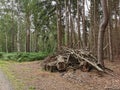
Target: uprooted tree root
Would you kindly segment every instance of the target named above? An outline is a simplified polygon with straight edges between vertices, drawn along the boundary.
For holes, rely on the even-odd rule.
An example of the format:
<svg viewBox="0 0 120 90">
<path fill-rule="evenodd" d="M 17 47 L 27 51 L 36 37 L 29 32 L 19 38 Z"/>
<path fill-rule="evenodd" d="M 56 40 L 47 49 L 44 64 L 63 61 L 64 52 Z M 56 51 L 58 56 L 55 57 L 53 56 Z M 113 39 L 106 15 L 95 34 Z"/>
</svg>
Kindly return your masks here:
<svg viewBox="0 0 120 90">
<path fill-rule="evenodd" d="M 42 66 L 44 70 L 53 72 L 60 71 L 66 71 L 70 69 L 71 67 L 73 70 L 80 69 L 82 71 L 89 71 L 94 68 L 95 69 L 99 71 L 100 72 L 108 73 L 104 70 L 111 70 L 107 68 L 103 68 L 97 64 L 97 59 L 91 52 L 84 50 L 73 49 L 69 48 L 63 47 L 61 51 L 55 55 L 51 56 L 49 56 L 46 58 L 45 59 L 42 63 Z"/>
</svg>

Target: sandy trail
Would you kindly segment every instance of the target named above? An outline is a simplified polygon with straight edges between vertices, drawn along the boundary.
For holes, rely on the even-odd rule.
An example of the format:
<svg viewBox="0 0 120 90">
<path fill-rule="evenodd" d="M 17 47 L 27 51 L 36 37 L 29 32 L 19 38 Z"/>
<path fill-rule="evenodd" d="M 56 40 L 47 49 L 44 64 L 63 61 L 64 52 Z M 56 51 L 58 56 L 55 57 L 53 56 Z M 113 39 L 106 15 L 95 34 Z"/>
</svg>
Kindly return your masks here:
<svg viewBox="0 0 120 90">
<path fill-rule="evenodd" d="M 0 90 L 13 90 L 13 89 L 9 81 L 0 68 Z"/>
</svg>

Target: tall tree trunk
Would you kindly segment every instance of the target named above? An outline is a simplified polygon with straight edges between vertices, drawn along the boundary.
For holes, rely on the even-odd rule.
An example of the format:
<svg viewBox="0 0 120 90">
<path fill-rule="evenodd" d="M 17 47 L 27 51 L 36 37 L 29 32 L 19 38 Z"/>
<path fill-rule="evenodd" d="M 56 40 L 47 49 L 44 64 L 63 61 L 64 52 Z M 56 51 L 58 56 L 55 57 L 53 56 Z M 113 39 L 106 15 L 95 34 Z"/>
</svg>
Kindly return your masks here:
<svg viewBox="0 0 120 90">
<path fill-rule="evenodd" d="M 113 61 L 113 51 L 112 38 L 112 28 L 113 30 L 112 21 L 112 10 L 111 5 L 112 7 L 112 2 L 109 0 L 108 0 L 108 4 L 110 17 L 109 24 L 108 32 L 109 42 L 109 57 L 110 61 Z"/>
<path fill-rule="evenodd" d="M 30 21 L 29 14 L 27 14 L 26 17 L 27 20 L 26 25 L 26 52 L 30 52 Z"/>
<path fill-rule="evenodd" d="M 20 27 L 18 22 L 18 31 L 17 31 L 17 51 L 20 52 Z M 19 22 L 19 21 L 18 21 Z"/>
<path fill-rule="evenodd" d="M 104 67 L 104 63 L 103 56 L 104 58 L 103 54 L 104 56 L 103 48 L 104 36 L 105 30 L 107 26 L 109 18 L 107 17 L 109 17 L 107 7 L 107 1 L 105 0 L 101 0 L 101 2 L 103 13 L 103 20 L 100 25 L 100 28 L 98 38 L 98 64 Z"/>
<path fill-rule="evenodd" d="M 78 49 L 80 49 L 80 43 L 81 39 L 80 26 L 80 0 L 77 0 L 77 27 L 78 31 L 77 29 L 78 33 Z"/>
<path fill-rule="evenodd" d="M 65 30 L 67 37 L 66 35 L 66 39 L 67 43 L 66 46 L 69 47 L 69 19 L 68 15 L 69 17 L 68 8 L 68 0 L 65 0 L 65 11 L 66 11 L 65 15 L 66 13 L 65 18 L 65 23 L 66 21 L 65 29 L 67 30 Z"/>
<path fill-rule="evenodd" d="M 7 32 L 5 32 L 5 37 L 6 43 L 5 47 L 6 45 L 6 51 L 8 54 L 8 39 Z"/>
<path fill-rule="evenodd" d="M 94 41 L 94 37 L 95 39 L 94 34 L 94 16 L 93 18 L 94 10 L 94 0 L 91 0 L 90 9 L 90 24 L 89 37 L 89 41 L 90 45 L 89 46 L 91 51 L 95 54 L 94 51 L 94 46 L 95 48 Z"/>
<path fill-rule="evenodd" d="M 71 48 L 73 48 L 74 42 L 74 33 L 73 22 L 73 18 L 70 14 L 70 27 L 71 33 L 70 31 L 71 36 L 70 34 L 71 39 L 71 43 L 70 44 Z"/>
<path fill-rule="evenodd" d="M 98 37 L 99 25 L 100 25 L 99 20 L 100 16 L 99 11 L 99 6 L 98 8 L 99 4 L 99 0 L 94 0 L 94 10 L 93 8 L 94 12 L 93 14 L 94 20 L 94 26 L 93 24 L 94 30 L 93 28 L 94 32 L 93 30 L 94 34 L 94 48 L 93 46 L 94 50 L 95 55 L 97 52 L 97 47 L 98 41 Z"/>
<path fill-rule="evenodd" d="M 12 44 L 11 42 L 12 45 L 11 46 L 11 51 L 14 52 L 15 46 L 15 39 L 14 41 L 15 37 L 14 25 L 11 29 L 11 34 L 12 32 L 11 37 Z"/>
<path fill-rule="evenodd" d="M 71 3 L 72 5 L 71 0 L 69 0 L 69 24 L 70 36 L 70 42 L 69 40 L 70 44 L 69 42 L 71 48 L 73 48 L 74 40 L 74 35 L 72 34 L 74 34 L 73 21 L 73 16 L 71 15 L 72 13 L 71 14 L 72 7 Z"/>
<path fill-rule="evenodd" d="M 62 45 L 62 39 L 63 41 L 62 37 L 63 39 L 62 34 L 61 25 L 62 27 L 61 22 L 61 13 L 60 0 L 57 0 L 57 41 L 58 39 L 57 49 L 60 50 Z"/>
<path fill-rule="evenodd" d="M 111 29 L 112 31 L 111 24 L 110 22 L 109 25 L 108 33 L 109 41 L 109 57 L 110 61 L 113 61 L 113 53 L 112 40 L 112 36 Z"/>
<path fill-rule="evenodd" d="M 19 16 L 20 11 L 19 10 L 20 6 L 18 4 L 17 9 L 18 18 L 17 25 L 17 51 L 20 52 L 20 14 Z M 19 2 L 18 1 L 18 3 L 19 3 Z"/>
<path fill-rule="evenodd" d="M 15 41 L 14 43 L 15 39 L 14 41 L 15 37 L 14 24 L 14 16 L 13 7 L 14 9 L 13 4 L 13 0 L 12 3 L 12 22 L 11 35 L 12 35 L 11 38 L 12 43 L 11 47 L 11 51 L 14 52 L 15 45 Z"/>
<path fill-rule="evenodd" d="M 119 33 L 118 24 L 119 23 L 118 20 L 118 11 L 119 13 L 118 9 L 119 5 L 119 1 L 117 0 L 115 2 L 115 9 L 114 7 L 115 11 L 115 25 L 116 37 L 116 55 L 118 58 L 120 54 L 119 50 L 120 51 L 118 47 L 119 47 L 120 43 L 119 41 L 120 39 Z"/>
<path fill-rule="evenodd" d="M 38 41 L 39 35 L 37 29 L 35 31 L 35 52 L 38 52 L 39 50 Z"/>
<path fill-rule="evenodd" d="M 83 0 L 82 4 L 83 2 L 82 15 L 82 21 L 83 33 L 83 48 L 85 49 L 87 46 L 87 37 L 86 33 L 87 33 L 85 26 L 85 1 Z"/>
</svg>

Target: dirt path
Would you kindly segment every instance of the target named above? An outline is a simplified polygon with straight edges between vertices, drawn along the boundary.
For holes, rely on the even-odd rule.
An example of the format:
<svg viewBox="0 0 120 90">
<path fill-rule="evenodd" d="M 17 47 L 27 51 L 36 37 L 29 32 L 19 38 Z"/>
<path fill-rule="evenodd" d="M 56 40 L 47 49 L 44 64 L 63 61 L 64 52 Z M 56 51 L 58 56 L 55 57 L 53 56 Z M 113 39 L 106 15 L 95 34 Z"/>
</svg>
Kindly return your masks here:
<svg viewBox="0 0 120 90">
<path fill-rule="evenodd" d="M 112 62 L 106 61 L 105 64 L 106 66 L 111 69 L 114 70 L 113 74 L 114 74 L 113 76 L 106 74 L 105 74 L 102 76 L 98 74 L 96 70 L 92 70 L 91 72 L 83 72 L 79 70 L 76 70 L 74 73 L 73 70 L 69 70 L 68 72 L 60 73 L 59 72 L 53 73 L 47 72 L 42 69 L 40 65 L 41 65 L 41 63 L 40 61 L 28 62 L 16 63 L 18 62 L 9 62 L 9 64 L 5 63 L 5 65 L 9 66 L 9 70 L 15 78 L 15 85 L 12 81 L 14 88 L 14 90 L 120 90 L 120 61 L 118 60 L 114 61 L 116 62 Z M 0 72 L 0 90 L 13 90 L 9 82 L 1 71 Z"/>
<path fill-rule="evenodd" d="M 19 82 L 22 82 L 24 85 L 23 89 L 15 89 L 18 90 L 109 90 L 120 90 L 120 78 L 117 77 L 117 78 L 106 74 L 102 77 L 97 74 L 96 69 L 94 72 L 94 70 L 90 72 L 83 72 L 79 70 L 73 73 L 73 71 L 69 71 L 64 73 L 53 73 L 47 72 L 41 69 L 40 63 L 42 63 L 38 61 L 34 61 L 36 62 L 29 62 L 17 63 L 13 65 L 11 65 L 10 69 L 13 73 Z M 114 73 L 117 73 L 119 77 L 120 73 L 120 67 L 119 60 L 117 63 L 117 61 L 113 63 L 108 63 L 108 61 L 106 66 L 109 66 L 113 71 L 114 69 Z"/>
<path fill-rule="evenodd" d="M 13 90 L 13 88 L 11 86 L 9 81 L 2 71 L 0 69 L 0 90 Z"/>
</svg>

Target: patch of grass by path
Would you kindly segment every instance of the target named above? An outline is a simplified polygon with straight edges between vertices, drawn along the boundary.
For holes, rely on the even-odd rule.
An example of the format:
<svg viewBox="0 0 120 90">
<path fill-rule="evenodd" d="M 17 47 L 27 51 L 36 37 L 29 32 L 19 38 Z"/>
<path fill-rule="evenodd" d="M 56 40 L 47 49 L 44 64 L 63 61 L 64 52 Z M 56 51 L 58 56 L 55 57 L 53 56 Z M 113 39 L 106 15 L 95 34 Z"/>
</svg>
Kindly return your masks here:
<svg viewBox="0 0 120 90">
<path fill-rule="evenodd" d="M 21 81 L 20 83 L 20 80 L 17 79 L 13 73 L 10 68 L 10 66 L 15 64 L 16 63 L 18 62 L 10 61 L 6 61 L 0 60 L 0 68 L 3 72 L 8 78 L 13 86 L 14 89 L 17 90 L 24 90 L 23 87 L 24 89 L 24 85 Z"/>
</svg>

